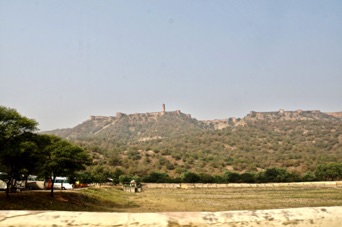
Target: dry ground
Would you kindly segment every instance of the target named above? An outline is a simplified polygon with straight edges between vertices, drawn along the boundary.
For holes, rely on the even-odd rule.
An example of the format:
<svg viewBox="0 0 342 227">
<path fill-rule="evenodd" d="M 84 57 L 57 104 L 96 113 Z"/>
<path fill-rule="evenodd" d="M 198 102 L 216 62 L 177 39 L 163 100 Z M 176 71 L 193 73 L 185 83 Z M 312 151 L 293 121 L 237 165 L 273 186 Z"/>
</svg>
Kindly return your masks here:
<svg viewBox="0 0 342 227">
<path fill-rule="evenodd" d="M 280 208 L 306 207 L 327 206 L 342 206 L 342 188 L 313 188 L 309 189 L 293 188 L 287 188 L 265 189 L 255 188 L 251 189 L 245 188 L 227 188 L 223 189 L 190 189 L 186 190 L 182 189 L 150 189 L 138 194 L 134 197 L 134 201 L 140 207 L 132 207 L 125 209 L 129 212 L 156 212 L 179 211 L 218 211 L 241 210 L 271 209 Z"/>
<path fill-rule="evenodd" d="M 280 208 L 306 207 L 327 206 L 342 206 L 342 188 L 297 188 L 286 187 L 282 188 L 230 188 L 218 189 L 214 188 L 206 189 L 147 189 L 140 193 L 132 193 L 124 192 L 115 188 L 90 188 L 81 190 L 63 191 L 56 191 L 54 198 L 51 198 L 48 191 L 25 191 L 19 194 L 15 193 L 10 194 L 10 199 L 5 199 L 5 193 L 0 192 L 0 209 L 5 210 L 55 210 L 78 211 L 96 211 L 119 212 L 165 212 L 188 211 L 218 211 L 241 210 L 271 209 Z"/>
</svg>

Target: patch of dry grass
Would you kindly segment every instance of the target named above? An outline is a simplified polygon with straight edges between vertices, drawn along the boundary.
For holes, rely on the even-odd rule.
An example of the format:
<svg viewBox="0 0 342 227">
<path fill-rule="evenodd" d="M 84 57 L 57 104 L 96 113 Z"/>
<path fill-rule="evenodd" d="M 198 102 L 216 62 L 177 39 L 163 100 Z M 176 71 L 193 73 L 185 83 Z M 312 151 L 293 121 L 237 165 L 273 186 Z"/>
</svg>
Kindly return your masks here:
<svg viewBox="0 0 342 227">
<path fill-rule="evenodd" d="M 342 188 L 313 188 L 309 189 L 293 188 L 287 188 L 265 189 L 255 188 L 251 189 L 245 188 L 227 188 L 225 189 L 190 189 L 186 190 L 182 189 L 149 189 L 140 194 L 136 194 L 135 201 L 140 207 L 125 209 L 130 212 L 160 212 L 183 211 L 217 211 L 240 210 L 271 209 L 282 208 L 304 207 L 327 206 L 342 206 Z"/>
<path fill-rule="evenodd" d="M 50 191 L 45 191 L 41 190 L 37 191 L 24 191 L 19 194 L 17 193 L 10 193 L 9 199 L 6 198 L 5 193 L 0 193 L 0 210 L 53 210 L 76 211 L 99 211 L 118 212 L 122 212 L 122 209 L 137 206 L 131 198 L 132 195 L 127 194 L 122 191 L 112 188 L 104 188 L 98 189 L 88 188 L 90 189 L 64 191 L 56 190 L 53 197 L 50 196 Z"/>
<path fill-rule="evenodd" d="M 342 206 L 342 188 L 285 188 L 226 188 L 220 189 L 216 188 L 204 189 L 149 189 L 145 190 L 141 193 L 128 193 L 114 188 L 88 189 L 58 192 L 57 190 L 53 199 L 47 191 L 25 191 L 20 194 L 15 193 L 10 195 L 10 199 L 5 199 L 5 193 L 0 193 L 0 209 L 5 210 L 55 210 L 78 211 L 95 211 L 118 212 L 155 212 L 210 211 L 249 210 L 303 207 L 330 206 Z"/>
</svg>

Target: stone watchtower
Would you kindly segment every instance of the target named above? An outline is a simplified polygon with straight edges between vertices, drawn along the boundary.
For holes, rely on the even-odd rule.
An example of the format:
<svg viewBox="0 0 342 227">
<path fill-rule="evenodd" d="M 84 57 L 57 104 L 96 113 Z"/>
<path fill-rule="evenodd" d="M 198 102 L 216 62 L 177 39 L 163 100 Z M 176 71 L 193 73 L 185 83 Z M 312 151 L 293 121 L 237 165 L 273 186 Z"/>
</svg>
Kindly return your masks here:
<svg viewBox="0 0 342 227">
<path fill-rule="evenodd" d="M 162 104 L 162 110 L 161 114 L 164 115 L 165 113 L 165 104 Z"/>
</svg>

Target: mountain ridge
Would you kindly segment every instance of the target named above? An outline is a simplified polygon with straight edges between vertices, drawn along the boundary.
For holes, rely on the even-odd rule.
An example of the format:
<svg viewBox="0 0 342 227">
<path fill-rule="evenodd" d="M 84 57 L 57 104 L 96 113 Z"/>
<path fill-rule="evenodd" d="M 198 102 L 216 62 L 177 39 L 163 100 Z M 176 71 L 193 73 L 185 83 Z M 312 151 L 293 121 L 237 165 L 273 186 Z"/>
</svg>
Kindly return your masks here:
<svg viewBox="0 0 342 227">
<path fill-rule="evenodd" d="M 333 161 L 337 162 L 342 161 L 342 116 L 342 112 L 326 113 L 317 110 L 307 111 L 298 110 L 294 111 L 281 111 L 263 112 L 252 111 L 243 118 L 229 118 L 221 120 L 198 120 L 180 111 L 128 114 L 118 113 L 114 116 L 93 116 L 73 128 L 43 132 L 60 136 L 78 144 L 87 149 L 93 158 L 94 164 L 93 168 L 95 172 L 101 167 L 113 172 L 116 167 L 128 174 L 142 176 L 157 171 L 165 172 L 176 177 L 187 171 L 192 171 L 196 173 L 205 173 L 220 174 L 225 171 L 234 171 L 242 173 L 246 171 L 261 171 L 270 167 L 279 167 L 300 173 L 314 170 L 318 165 Z"/>
<path fill-rule="evenodd" d="M 207 127 L 213 129 L 223 129 L 229 127 L 244 126 L 248 122 L 267 118 L 272 121 L 279 120 L 322 120 L 333 119 L 337 120 L 342 119 L 342 111 L 338 112 L 322 112 L 319 110 L 305 110 L 285 111 L 283 108 L 278 111 L 260 112 L 252 111 L 243 118 L 230 117 L 225 119 L 203 120 L 198 120 L 190 116 L 192 115 L 183 113 L 179 110 L 166 112 L 165 110 L 158 112 L 136 113 L 128 114 L 117 112 L 115 116 L 99 116 L 91 115 L 89 119 L 72 128 L 57 129 L 41 132 L 48 134 L 54 134 L 66 138 L 75 137 L 70 133 L 72 129 L 76 129 L 90 121 L 95 123 L 90 133 L 94 135 L 108 127 L 123 119 L 129 119 L 127 123 L 142 122 L 155 121 L 162 116 L 177 116 L 195 121 L 199 124 L 203 124 L 202 127 Z"/>
</svg>

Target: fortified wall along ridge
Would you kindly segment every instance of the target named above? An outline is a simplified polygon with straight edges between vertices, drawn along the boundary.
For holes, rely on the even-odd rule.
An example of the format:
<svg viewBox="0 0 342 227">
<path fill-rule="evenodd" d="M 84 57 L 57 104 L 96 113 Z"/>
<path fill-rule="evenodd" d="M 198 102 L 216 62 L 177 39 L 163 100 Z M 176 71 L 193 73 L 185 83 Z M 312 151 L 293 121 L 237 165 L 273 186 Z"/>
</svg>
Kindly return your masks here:
<svg viewBox="0 0 342 227">
<path fill-rule="evenodd" d="M 113 120 L 122 118 L 127 117 L 155 117 L 167 115 L 174 115 L 185 116 L 185 117 L 190 119 L 191 118 L 191 114 L 185 114 L 180 111 L 181 110 L 170 111 L 166 111 L 165 104 L 163 104 L 162 107 L 162 111 L 158 112 L 139 113 L 130 114 L 126 114 L 121 112 L 117 112 L 115 116 L 93 116 L 95 115 L 90 116 L 90 120 L 109 120 L 113 121 Z"/>
</svg>

